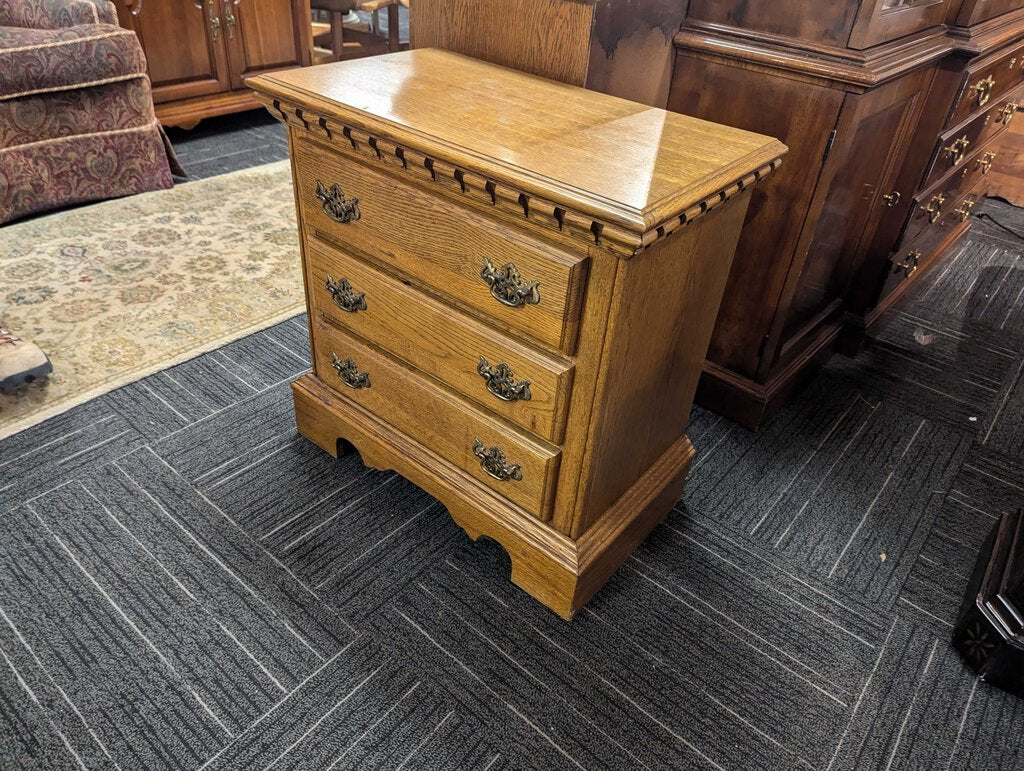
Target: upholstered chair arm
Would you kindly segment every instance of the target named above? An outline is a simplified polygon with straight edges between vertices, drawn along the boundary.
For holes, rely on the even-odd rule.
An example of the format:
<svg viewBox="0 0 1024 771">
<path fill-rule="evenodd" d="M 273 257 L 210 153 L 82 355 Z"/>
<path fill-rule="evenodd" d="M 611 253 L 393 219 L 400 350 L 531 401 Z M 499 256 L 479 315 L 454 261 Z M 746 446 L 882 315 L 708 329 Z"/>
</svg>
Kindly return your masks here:
<svg viewBox="0 0 1024 771">
<path fill-rule="evenodd" d="M 27 27 L 41 29 L 52 29 L 87 24 L 118 24 L 115 5 L 107 0 L 0 0 L 0 26 Z"/>
</svg>

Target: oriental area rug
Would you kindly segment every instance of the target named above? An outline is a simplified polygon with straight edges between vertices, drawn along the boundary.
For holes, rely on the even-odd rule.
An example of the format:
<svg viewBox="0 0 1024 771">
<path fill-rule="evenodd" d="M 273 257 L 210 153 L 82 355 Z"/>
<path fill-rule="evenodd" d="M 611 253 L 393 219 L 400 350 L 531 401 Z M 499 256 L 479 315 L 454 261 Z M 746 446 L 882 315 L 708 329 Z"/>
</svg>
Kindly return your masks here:
<svg viewBox="0 0 1024 771">
<path fill-rule="evenodd" d="M 0 228 L 0 316 L 17 335 L 38 345 L 50 356 L 55 371 L 48 379 L 13 394 L 0 394 L 0 439 L 97 396 L 300 313 L 304 304 L 291 178 L 286 160 L 158 191 L 65 211 Z"/>
</svg>

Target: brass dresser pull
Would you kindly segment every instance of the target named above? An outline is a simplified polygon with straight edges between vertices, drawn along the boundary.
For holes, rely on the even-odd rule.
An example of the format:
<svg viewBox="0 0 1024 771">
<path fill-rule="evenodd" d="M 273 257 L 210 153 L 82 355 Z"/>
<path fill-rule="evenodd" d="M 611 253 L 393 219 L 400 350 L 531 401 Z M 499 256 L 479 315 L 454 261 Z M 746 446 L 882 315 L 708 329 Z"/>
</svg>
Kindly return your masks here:
<svg viewBox="0 0 1024 771">
<path fill-rule="evenodd" d="M 329 273 L 324 284 L 336 305 L 344 311 L 352 313 L 367 310 L 364 292 L 357 292 L 353 290 L 351 285 L 347 278 L 343 277 L 337 282 Z"/>
<path fill-rule="evenodd" d="M 893 272 L 895 274 L 903 271 L 906 277 L 910 277 L 918 270 L 922 253 L 920 249 L 916 249 L 906 256 L 904 261 L 895 265 Z"/>
<path fill-rule="evenodd" d="M 978 106 L 985 106 L 989 101 L 996 83 L 993 77 L 989 77 L 976 83 L 970 90 L 977 94 L 977 102 Z"/>
<path fill-rule="evenodd" d="M 330 188 L 326 187 L 323 182 L 317 179 L 315 196 L 321 203 L 324 213 L 333 220 L 343 224 L 360 219 L 359 199 L 354 197 L 348 200 L 345 196 L 337 183 L 332 184 Z"/>
<path fill-rule="evenodd" d="M 518 400 L 529 401 L 532 397 L 530 390 L 531 381 L 527 380 L 516 381 L 512 369 L 505 363 L 500 363 L 492 368 L 484 356 L 480 356 L 476 370 L 486 382 L 487 389 L 499 399 L 508 402 L 514 402 Z"/>
<path fill-rule="evenodd" d="M 369 373 L 359 371 L 357 365 L 351 357 L 347 358 L 342 362 L 336 354 L 332 352 L 332 366 L 338 373 L 340 379 L 348 386 L 354 389 L 369 388 L 371 386 Z"/>
<path fill-rule="evenodd" d="M 538 304 L 540 300 L 539 281 L 528 282 L 523 280 L 516 266 L 512 263 L 507 263 L 499 269 L 494 266 L 490 260 L 485 258 L 484 266 L 480 274 L 482 279 L 489 285 L 492 296 L 504 305 L 511 307 L 516 307 L 528 304 Z"/>
<path fill-rule="evenodd" d="M 980 168 L 983 175 L 987 175 L 991 168 L 996 157 L 996 153 L 992 152 L 988 152 L 981 158 L 977 159 L 978 168 Z"/>
<path fill-rule="evenodd" d="M 942 216 L 942 207 L 946 200 L 946 197 L 942 195 L 935 195 L 931 200 L 927 206 L 920 206 L 921 211 L 927 214 L 929 223 L 933 224 Z"/>
<path fill-rule="evenodd" d="M 475 439 L 473 447 L 473 453 L 479 460 L 484 471 L 492 477 L 501 481 L 522 481 L 522 476 L 520 464 L 508 463 L 504 452 L 497 446 L 486 448 L 479 439 Z"/>
<path fill-rule="evenodd" d="M 944 149 L 947 156 L 951 162 L 952 166 L 958 166 L 963 160 L 967 150 L 971 143 L 968 137 L 965 136 L 956 140 L 949 146 Z"/>
<path fill-rule="evenodd" d="M 1009 126 L 1018 109 L 1019 105 L 1013 102 L 1009 102 L 1003 107 L 999 114 L 1000 116 L 997 120 L 1004 125 Z"/>
<path fill-rule="evenodd" d="M 887 207 L 892 208 L 898 205 L 901 200 L 901 193 L 898 191 L 894 191 L 881 197 Z"/>
<path fill-rule="evenodd" d="M 958 215 L 960 222 L 965 222 L 969 217 L 977 202 L 976 200 L 965 200 L 961 208 L 957 209 L 953 212 Z"/>
</svg>

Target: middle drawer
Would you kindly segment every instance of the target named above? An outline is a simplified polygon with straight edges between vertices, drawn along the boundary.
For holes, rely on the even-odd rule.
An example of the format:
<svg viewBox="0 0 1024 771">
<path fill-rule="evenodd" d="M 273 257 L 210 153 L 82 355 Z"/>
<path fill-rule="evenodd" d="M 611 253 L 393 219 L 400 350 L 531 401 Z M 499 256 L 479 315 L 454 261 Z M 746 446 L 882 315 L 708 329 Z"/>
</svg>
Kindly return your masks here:
<svg viewBox="0 0 1024 771">
<path fill-rule="evenodd" d="M 323 315 L 442 382 L 469 399 L 555 444 L 562 442 L 574 368 L 572 364 L 541 354 L 429 297 L 357 259 L 309 238 L 307 246 L 308 291 L 316 314 Z"/>
</svg>

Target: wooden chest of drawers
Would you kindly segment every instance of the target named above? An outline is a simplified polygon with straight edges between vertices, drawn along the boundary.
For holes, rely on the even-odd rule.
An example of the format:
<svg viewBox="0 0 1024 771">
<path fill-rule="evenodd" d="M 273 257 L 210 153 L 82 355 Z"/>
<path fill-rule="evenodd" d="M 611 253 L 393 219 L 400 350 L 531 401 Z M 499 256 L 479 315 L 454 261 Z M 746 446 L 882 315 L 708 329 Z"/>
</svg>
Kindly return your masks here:
<svg viewBox="0 0 1024 771">
<path fill-rule="evenodd" d="M 333 455 L 353 446 L 369 466 L 395 470 L 438 498 L 473 539 L 486 534 L 501 544 L 511 556 L 513 581 L 566 618 L 580 608 L 679 499 L 694 450 L 685 434 L 691 402 L 753 185 L 777 166 L 785 148 L 778 141 L 529 76 L 439 50 L 415 51 L 264 76 L 248 81 L 269 110 L 288 125 L 303 254 L 314 369 L 293 384 L 299 431 Z"/>
</svg>

